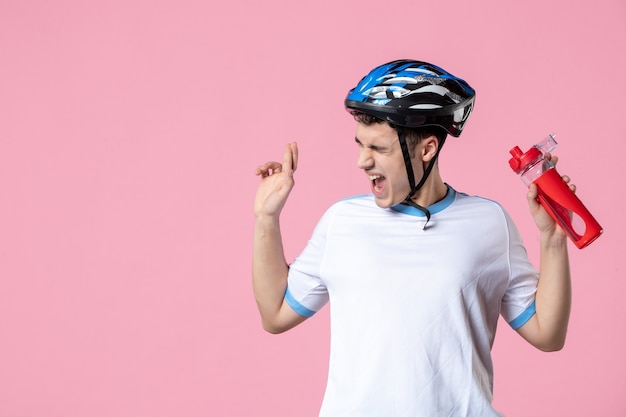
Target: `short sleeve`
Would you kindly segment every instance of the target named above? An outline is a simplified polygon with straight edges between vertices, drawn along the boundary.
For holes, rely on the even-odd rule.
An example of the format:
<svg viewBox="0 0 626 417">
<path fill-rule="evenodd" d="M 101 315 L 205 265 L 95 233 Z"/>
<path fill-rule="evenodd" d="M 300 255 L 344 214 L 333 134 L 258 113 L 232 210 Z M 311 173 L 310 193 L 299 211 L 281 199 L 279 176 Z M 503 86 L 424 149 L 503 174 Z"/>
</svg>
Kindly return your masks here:
<svg viewBox="0 0 626 417">
<path fill-rule="evenodd" d="M 539 273 L 528 258 L 527 252 L 524 246 L 519 232 L 510 217 L 506 213 L 506 219 L 508 227 L 509 243 L 508 254 L 509 252 L 509 285 L 502 299 L 501 314 L 513 329 L 517 329 L 524 325 L 535 313 L 535 299 Z"/>
<path fill-rule="evenodd" d="M 328 301 L 328 291 L 320 276 L 320 271 L 326 250 L 326 246 L 329 224 L 329 219 L 332 215 L 332 208 L 324 214 L 324 215 L 315 228 L 311 238 L 303 251 L 294 261 L 290 266 L 288 278 L 288 284 L 285 296 L 285 300 L 295 312 L 305 317 L 310 317 L 322 308 Z"/>
</svg>

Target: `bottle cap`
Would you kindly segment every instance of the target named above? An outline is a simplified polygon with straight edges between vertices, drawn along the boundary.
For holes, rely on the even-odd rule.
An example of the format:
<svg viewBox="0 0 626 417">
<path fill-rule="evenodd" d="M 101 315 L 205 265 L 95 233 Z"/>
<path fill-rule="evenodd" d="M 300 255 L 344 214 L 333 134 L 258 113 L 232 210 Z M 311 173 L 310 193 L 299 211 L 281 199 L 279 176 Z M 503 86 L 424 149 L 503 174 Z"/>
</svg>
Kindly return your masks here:
<svg viewBox="0 0 626 417">
<path fill-rule="evenodd" d="M 517 146 L 510 150 L 511 155 L 513 156 L 509 161 L 511 168 L 518 174 L 528 165 L 540 156 L 543 155 L 541 151 L 535 147 L 530 148 L 526 153 L 523 153 L 521 149 Z"/>
</svg>

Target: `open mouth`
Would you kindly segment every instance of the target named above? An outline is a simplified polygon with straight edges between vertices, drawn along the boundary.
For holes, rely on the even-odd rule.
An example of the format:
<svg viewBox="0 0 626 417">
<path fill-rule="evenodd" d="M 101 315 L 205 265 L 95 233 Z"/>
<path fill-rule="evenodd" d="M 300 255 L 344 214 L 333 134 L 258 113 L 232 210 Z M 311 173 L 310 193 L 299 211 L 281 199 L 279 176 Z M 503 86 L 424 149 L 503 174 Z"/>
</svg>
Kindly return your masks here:
<svg viewBox="0 0 626 417">
<path fill-rule="evenodd" d="M 371 184 L 372 189 L 376 195 L 377 194 L 378 194 L 383 190 L 384 186 L 385 177 L 381 175 L 368 175 L 369 180 L 370 178 Z"/>
</svg>

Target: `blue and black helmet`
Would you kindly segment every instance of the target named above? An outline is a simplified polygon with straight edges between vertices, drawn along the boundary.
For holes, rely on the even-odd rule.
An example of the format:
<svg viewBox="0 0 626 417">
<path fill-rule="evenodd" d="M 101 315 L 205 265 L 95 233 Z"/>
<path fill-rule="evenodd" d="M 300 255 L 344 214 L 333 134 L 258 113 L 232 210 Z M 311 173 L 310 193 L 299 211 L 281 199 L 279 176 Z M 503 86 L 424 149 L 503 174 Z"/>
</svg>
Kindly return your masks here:
<svg viewBox="0 0 626 417">
<path fill-rule="evenodd" d="M 468 83 L 437 66 L 422 61 L 406 60 L 397 60 L 375 68 L 358 83 L 348 94 L 345 100 L 345 105 L 348 111 L 359 111 L 400 126 L 412 128 L 424 126 L 439 126 L 452 136 L 459 137 L 474 105 L 475 91 Z"/>
</svg>

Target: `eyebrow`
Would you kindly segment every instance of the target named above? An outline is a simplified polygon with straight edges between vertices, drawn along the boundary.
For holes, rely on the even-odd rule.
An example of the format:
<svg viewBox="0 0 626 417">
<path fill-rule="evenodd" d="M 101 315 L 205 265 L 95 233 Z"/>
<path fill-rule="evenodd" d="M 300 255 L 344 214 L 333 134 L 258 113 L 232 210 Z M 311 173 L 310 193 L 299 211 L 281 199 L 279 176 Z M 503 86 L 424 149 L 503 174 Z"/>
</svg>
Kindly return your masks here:
<svg viewBox="0 0 626 417">
<path fill-rule="evenodd" d="M 387 147 L 375 145 L 371 145 L 367 146 L 362 143 L 356 136 L 355 138 L 355 142 L 360 145 L 364 147 L 366 147 L 376 151 L 383 151 L 388 149 Z"/>
</svg>

